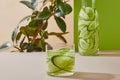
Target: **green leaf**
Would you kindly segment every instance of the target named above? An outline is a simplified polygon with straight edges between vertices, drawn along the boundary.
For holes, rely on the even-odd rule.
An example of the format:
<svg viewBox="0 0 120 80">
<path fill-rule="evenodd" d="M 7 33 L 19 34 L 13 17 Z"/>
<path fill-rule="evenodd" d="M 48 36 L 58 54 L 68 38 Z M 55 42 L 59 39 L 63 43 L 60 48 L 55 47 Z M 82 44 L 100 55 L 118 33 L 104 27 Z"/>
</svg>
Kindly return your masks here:
<svg viewBox="0 0 120 80">
<path fill-rule="evenodd" d="M 32 52 L 34 48 L 32 44 L 30 43 L 28 43 L 27 50 L 27 52 Z"/>
<path fill-rule="evenodd" d="M 69 32 L 61 33 L 51 32 L 47 34 L 50 35 L 55 35 L 56 36 L 64 42 L 67 43 L 66 39 L 61 35 L 63 35 L 68 33 Z"/>
<path fill-rule="evenodd" d="M 27 36 L 33 36 L 35 31 L 36 30 L 29 27 L 21 27 L 20 30 L 20 32 L 23 32 L 21 33 Z"/>
<path fill-rule="evenodd" d="M 35 43 L 34 44 L 35 48 L 39 49 L 37 48 L 42 49 L 43 52 L 45 49 L 45 44 L 44 40 L 40 39 L 36 39 Z"/>
<path fill-rule="evenodd" d="M 37 16 L 39 12 L 40 11 L 35 11 L 32 13 L 31 20 L 34 20 Z"/>
<path fill-rule="evenodd" d="M 47 20 L 42 28 L 44 31 L 46 29 L 48 25 L 48 21 Z"/>
<path fill-rule="evenodd" d="M 23 50 L 27 49 L 28 45 L 28 43 L 22 43 L 20 47 L 22 50 Z"/>
<path fill-rule="evenodd" d="M 64 42 L 67 43 L 66 39 L 61 35 L 55 35 Z"/>
<path fill-rule="evenodd" d="M 22 50 L 27 50 L 27 52 L 31 52 L 33 49 L 33 47 L 31 43 L 25 43 L 27 42 L 23 43 L 22 43 L 20 47 Z"/>
<path fill-rule="evenodd" d="M 48 32 L 46 30 L 43 35 L 45 39 L 48 39 Z"/>
<path fill-rule="evenodd" d="M 38 20 L 33 20 L 29 23 L 29 27 L 33 28 L 37 28 L 39 25 L 38 24 Z"/>
<path fill-rule="evenodd" d="M 29 8 L 33 10 L 35 10 L 35 9 L 31 2 L 27 1 L 21 1 L 19 2 L 25 5 Z"/>
<path fill-rule="evenodd" d="M 41 31 L 39 33 L 41 37 L 41 39 L 48 39 L 48 32 L 41 29 Z"/>
<path fill-rule="evenodd" d="M 54 17 L 56 22 L 58 26 L 62 32 L 66 32 L 66 24 L 63 19 L 62 19 L 59 17 Z"/>
<path fill-rule="evenodd" d="M 31 4 L 35 5 L 33 4 L 35 4 L 37 0 L 31 0 Z"/>
<path fill-rule="evenodd" d="M 49 11 L 48 7 L 45 7 L 42 12 L 39 13 L 38 18 L 39 19 L 43 19 L 47 20 L 51 15 L 50 11 Z"/>
<path fill-rule="evenodd" d="M 33 7 L 33 10 L 35 10 L 38 4 L 37 0 L 31 0 L 31 3 Z"/>
<path fill-rule="evenodd" d="M 42 39 L 48 39 L 48 32 L 46 31 L 41 30 L 40 33 Z"/>
<path fill-rule="evenodd" d="M 26 37 L 24 36 L 21 41 L 20 44 L 20 49 L 22 44 L 23 44 Z"/>
<path fill-rule="evenodd" d="M 59 33 L 55 32 L 51 32 L 47 34 L 50 35 L 64 35 L 69 33 L 70 32 Z"/>
<path fill-rule="evenodd" d="M 67 3 L 60 1 L 62 0 L 57 0 L 56 3 L 57 1 L 57 6 L 61 12 L 65 15 L 66 15 L 72 12 L 72 8 L 69 4 L 65 4 Z"/>
<path fill-rule="evenodd" d="M 66 12 L 66 6 L 65 5 L 61 0 L 57 0 L 57 6 L 62 13 L 65 14 Z"/>
<path fill-rule="evenodd" d="M 21 33 L 25 35 L 26 35 L 26 31 L 27 31 L 26 27 L 21 27 L 20 30 Z"/>
<path fill-rule="evenodd" d="M 72 12 L 72 8 L 69 4 L 65 4 L 66 8 L 66 10 L 65 15 L 66 15 Z"/>
<path fill-rule="evenodd" d="M 45 21 L 45 23 L 37 23 L 40 21 L 36 20 L 32 20 L 29 24 L 29 28 L 30 27 L 34 29 L 38 28 L 39 24 L 42 24 L 43 25 L 42 29 L 45 30 L 46 29 L 48 25 L 48 21 Z"/>
<path fill-rule="evenodd" d="M 22 32 L 19 32 L 16 37 L 16 40 L 19 40 L 22 34 Z"/>
<path fill-rule="evenodd" d="M 65 15 L 60 11 L 62 10 L 56 9 L 55 14 L 56 17 L 61 17 Z"/>
</svg>

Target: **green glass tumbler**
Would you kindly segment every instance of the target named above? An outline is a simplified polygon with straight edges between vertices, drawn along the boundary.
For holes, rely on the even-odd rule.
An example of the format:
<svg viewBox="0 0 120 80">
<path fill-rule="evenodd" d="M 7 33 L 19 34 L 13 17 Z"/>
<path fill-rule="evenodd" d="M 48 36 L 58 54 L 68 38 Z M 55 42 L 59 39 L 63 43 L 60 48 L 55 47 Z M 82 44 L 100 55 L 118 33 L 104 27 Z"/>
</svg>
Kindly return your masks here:
<svg viewBox="0 0 120 80">
<path fill-rule="evenodd" d="M 46 48 L 47 50 L 46 49 L 47 55 L 47 74 L 51 76 L 69 76 L 74 74 L 74 70 L 75 60 L 75 54 L 73 49 L 65 45 L 64 46 L 58 45 L 60 46 L 55 48 L 57 49 L 52 48 L 54 49 L 50 49 Z"/>
</svg>

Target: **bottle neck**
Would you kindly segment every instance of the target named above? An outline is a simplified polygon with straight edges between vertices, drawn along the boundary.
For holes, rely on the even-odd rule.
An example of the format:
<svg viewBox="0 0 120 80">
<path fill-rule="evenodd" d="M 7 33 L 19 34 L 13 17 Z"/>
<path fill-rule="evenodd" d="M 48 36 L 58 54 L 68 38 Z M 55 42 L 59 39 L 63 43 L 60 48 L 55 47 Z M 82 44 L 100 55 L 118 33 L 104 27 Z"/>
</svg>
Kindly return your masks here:
<svg viewBox="0 0 120 80">
<path fill-rule="evenodd" d="M 81 0 L 82 6 L 83 7 L 90 7 L 95 8 L 95 0 Z"/>
</svg>

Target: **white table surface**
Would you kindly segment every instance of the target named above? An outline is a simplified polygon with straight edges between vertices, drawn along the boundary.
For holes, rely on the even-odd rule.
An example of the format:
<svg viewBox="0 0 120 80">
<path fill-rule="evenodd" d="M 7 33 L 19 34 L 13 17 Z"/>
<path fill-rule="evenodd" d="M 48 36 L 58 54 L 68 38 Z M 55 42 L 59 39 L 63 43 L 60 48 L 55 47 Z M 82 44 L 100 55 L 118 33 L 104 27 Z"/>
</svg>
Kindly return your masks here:
<svg viewBox="0 0 120 80">
<path fill-rule="evenodd" d="M 75 74 L 73 76 L 65 77 L 56 77 L 48 76 L 46 73 L 47 66 L 46 61 L 46 53 L 40 53 L 42 52 L 36 53 L 16 53 L 4 52 L 0 52 L 0 80 L 120 80 L 120 51 L 102 51 L 99 56 L 81 56 L 77 53 L 76 52 L 76 57 L 75 64 L 76 62 L 75 69 Z"/>
</svg>

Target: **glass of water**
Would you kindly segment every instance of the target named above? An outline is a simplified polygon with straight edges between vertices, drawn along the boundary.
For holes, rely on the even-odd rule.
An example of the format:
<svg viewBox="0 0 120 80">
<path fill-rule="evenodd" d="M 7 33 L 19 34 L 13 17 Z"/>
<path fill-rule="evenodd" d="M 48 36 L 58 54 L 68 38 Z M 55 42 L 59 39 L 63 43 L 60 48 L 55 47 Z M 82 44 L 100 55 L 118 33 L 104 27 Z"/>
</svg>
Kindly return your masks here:
<svg viewBox="0 0 120 80">
<path fill-rule="evenodd" d="M 60 45 L 56 45 L 58 46 L 54 48 L 48 48 L 46 45 L 47 59 L 47 63 L 48 69 L 47 70 L 47 74 L 53 76 L 69 76 L 74 74 L 74 70 L 75 60 L 75 56 L 74 47 L 66 44 L 58 44 Z"/>
</svg>

